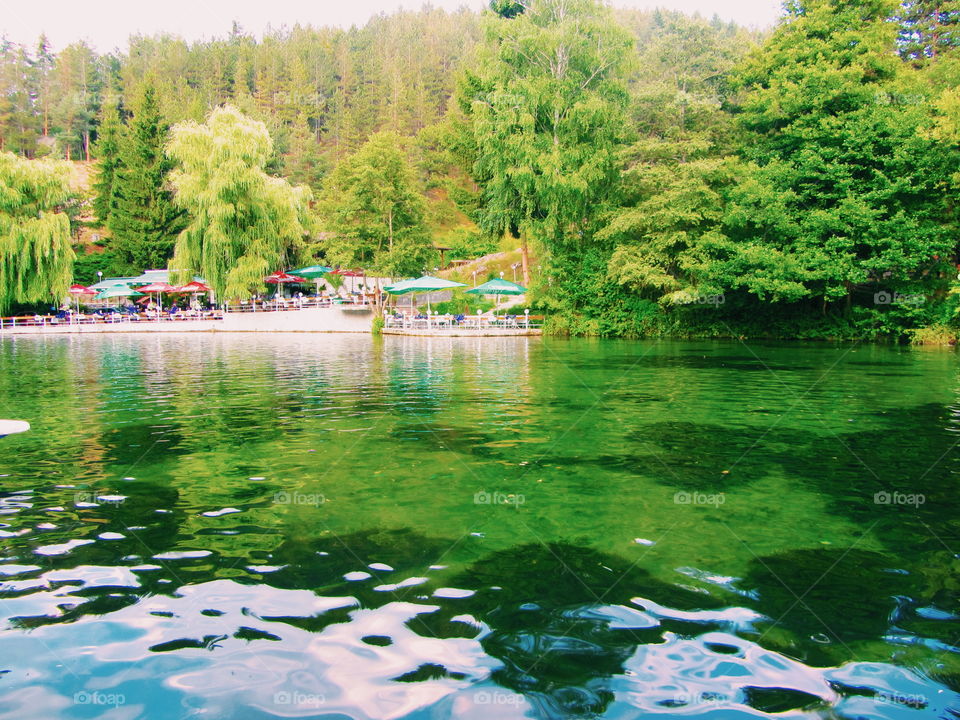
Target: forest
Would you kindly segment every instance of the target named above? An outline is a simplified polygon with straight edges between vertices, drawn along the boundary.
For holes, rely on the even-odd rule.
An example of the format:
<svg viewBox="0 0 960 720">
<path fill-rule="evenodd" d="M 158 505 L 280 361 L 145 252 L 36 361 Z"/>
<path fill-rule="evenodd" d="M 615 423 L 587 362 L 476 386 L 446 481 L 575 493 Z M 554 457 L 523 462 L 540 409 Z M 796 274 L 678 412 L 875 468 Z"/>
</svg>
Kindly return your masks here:
<svg viewBox="0 0 960 720">
<path fill-rule="evenodd" d="M 100 54 L 82 41 L 55 50 L 42 35 L 32 48 L 0 39 L 0 313 L 55 301 L 71 283 L 161 267 L 202 274 L 222 298 L 257 293 L 264 274 L 313 262 L 401 278 L 439 267 L 438 245 L 462 260 L 522 247 L 529 306 L 547 315 L 547 330 L 556 334 L 615 336 L 696 336 L 859 339 L 954 343 L 960 327 L 957 202 L 960 180 L 960 2 L 949 0 L 787 0 L 779 25 L 764 32 L 675 12 L 623 10 L 596 0 L 494 0 L 483 13 L 430 8 L 377 15 L 361 28 L 295 26 L 254 38 L 236 23 L 223 38 L 191 43 L 170 35 L 132 36 L 125 50 Z"/>
</svg>

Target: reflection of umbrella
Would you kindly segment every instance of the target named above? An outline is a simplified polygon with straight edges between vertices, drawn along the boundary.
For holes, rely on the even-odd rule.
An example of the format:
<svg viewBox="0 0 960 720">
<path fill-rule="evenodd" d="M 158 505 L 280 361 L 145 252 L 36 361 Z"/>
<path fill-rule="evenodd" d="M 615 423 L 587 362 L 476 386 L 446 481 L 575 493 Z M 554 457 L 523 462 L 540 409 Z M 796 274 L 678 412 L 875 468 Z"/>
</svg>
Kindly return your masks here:
<svg viewBox="0 0 960 720">
<path fill-rule="evenodd" d="M 323 276 L 331 272 L 332 268 L 320 265 L 315 265 L 291 271 L 294 275 L 315 280 L 318 296 L 320 293 L 320 281 Z"/>
<path fill-rule="evenodd" d="M 497 295 L 496 306 L 498 308 L 500 295 L 521 295 L 526 293 L 527 289 L 515 283 L 500 278 L 491 280 L 475 288 L 466 291 L 467 293 L 481 295 Z"/>
<path fill-rule="evenodd" d="M 441 290 L 451 289 L 459 287 L 465 287 L 465 284 L 442 279 L 430 276 L 422 276 L 422 277 L 410 280 L 402 281 L 393 285 L 383 288 L 387 293 L 395 295 L 426 293 Z M 430 300 L 428 295 L 428 310 L 430 306 Z"/>
</svg>

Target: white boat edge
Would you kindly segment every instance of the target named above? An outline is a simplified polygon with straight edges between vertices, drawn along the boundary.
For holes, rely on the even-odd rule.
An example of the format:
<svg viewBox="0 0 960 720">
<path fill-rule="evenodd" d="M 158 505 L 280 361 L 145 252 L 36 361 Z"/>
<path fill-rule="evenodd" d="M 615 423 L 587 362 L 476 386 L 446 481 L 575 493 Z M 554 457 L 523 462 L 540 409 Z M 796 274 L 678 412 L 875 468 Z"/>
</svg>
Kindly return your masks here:
<svg viewBox="0 0 960 720">
<path fill-rule="evenodd" d="M 0 438 L 10 435 L 26 432 L 26 431 L 30 430 L 30 425 L 27 421 L 7 420 L 0 420 Z"/>
</svg>

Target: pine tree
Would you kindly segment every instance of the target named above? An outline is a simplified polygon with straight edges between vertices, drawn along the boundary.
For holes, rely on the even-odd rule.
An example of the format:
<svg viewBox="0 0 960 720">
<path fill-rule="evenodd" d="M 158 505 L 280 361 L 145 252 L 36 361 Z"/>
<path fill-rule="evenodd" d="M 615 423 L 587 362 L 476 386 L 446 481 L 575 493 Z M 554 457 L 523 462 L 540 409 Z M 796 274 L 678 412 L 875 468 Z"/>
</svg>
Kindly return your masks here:
<svg viewBox="0 0 960 720">
<path fill-rule="evenodd" d="M 184 224 L 183 212 L 174 206 L 167 182 L 172 163 L 165 155 L 164 150 L 168 129 L 159 112 L 156 91 L 152 84 L 147 84 L 142 91 L 120 145 L 119 166 L 114 176 L 114 207 L 110 213 L 109 228 L 112 234 L 110 246 L 119 260 L 133 270 L 142 270 L 153 267 L 163 267 L 171 256 L 176 238 Z"/>
<path fill-rule="evenodd" d="M 111 214 L 115 205 L 115 184 L 120 165 L 119 153 L 122 129 L 116 104 L 103 105 L 97 139 L 94 150 L 95 157 L 98 161 L 95 180 L 93 184 L 94 195 L 93 206 L 97 221 L 105 227 L 109 224 Z"/>
<path fill-rule="evenodd" d="M 901 24 L 899 40 L 899 50 L 902 57 L 918 66 L 924 65 L 936 60 L 944 53 L 960 46 L 960 3 L 955 0 L 906 0 L 902 6 L 899 19 Z"/>
</svg>

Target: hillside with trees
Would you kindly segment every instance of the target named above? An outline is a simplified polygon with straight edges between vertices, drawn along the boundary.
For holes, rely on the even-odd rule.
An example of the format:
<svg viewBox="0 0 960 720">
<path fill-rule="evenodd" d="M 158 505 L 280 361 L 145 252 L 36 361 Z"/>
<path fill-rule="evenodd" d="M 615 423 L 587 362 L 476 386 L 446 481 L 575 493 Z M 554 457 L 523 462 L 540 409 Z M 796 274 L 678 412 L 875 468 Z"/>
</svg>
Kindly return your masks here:
<svg viewBox="0 0 960 720">
<path fill-rule="evenodd" d="M 177 269 L 205 273 L 223 290 L 239 297 L 256 291 L 257 276 L 287 265 L 314 261 L 409 276 L 439 266 L 438 245 L 464 260 L 519 247 L 530 301 L 549 315 L 552 332 L 580 334 L 896 338 L 955 338 L 958 306 L 956 197 L 960 178 L 960 34 L 956 4 L 923 0 L 798 0 L 788 3 L 779 26 L 766 33 L 679 13 L 615 10 L 595 0 L 495 0 L 486 12 L 401 11 L 349 29 L 298 26 L 255 38 L 236 25 L 222 38 L 192 44 L 172 36 L 133 36 L 124 52 L 100 54 L 81 42 L 56 51 L 42 36 L 32 48 L 0 41 L 0 149 L 10 168 L 57 160 L 93 164 L 88 192 L 52 201 L 50 211 L 68 220 L 75 248 L 51 236 L 60 268 L 73 262 L 76 279 L 89 282 L 97 272 L 124 274 L 177 260 Z M 10 228 L 33 210 L 0 182 Z M 39 302 L 40 295 L 12 290 L 18 281 L 4 276 L 6 304 Z"/>
</svg>

